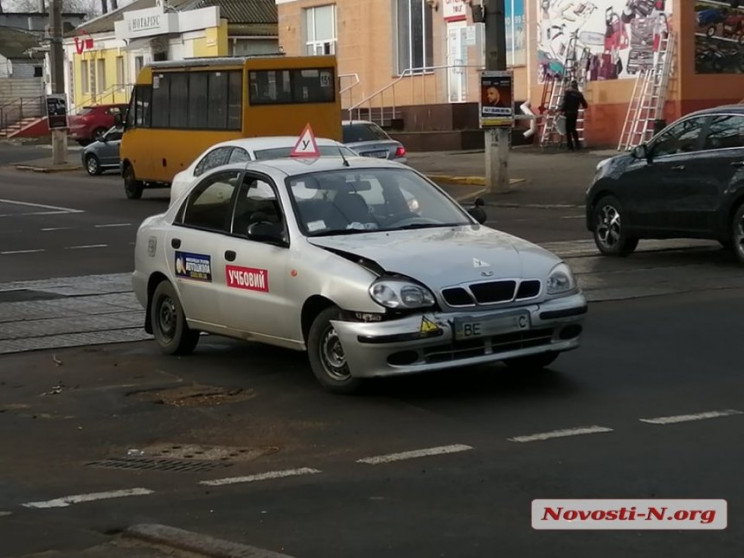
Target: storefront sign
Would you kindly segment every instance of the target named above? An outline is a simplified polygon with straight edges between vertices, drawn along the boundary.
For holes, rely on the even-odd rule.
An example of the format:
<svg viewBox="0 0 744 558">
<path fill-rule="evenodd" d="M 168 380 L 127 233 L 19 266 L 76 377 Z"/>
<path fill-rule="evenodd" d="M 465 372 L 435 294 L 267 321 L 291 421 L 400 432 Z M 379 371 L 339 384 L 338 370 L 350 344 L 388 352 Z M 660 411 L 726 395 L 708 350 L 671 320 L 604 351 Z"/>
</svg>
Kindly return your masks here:
<svg viewBox="0 0 744 558">
<path fill-rule="evenodd" d="M 486 71 L 481 73 L 480 127 L 484 128 L 505 127 L 512 127 L 514 122 L 513 99 L 513 78 L 511 73 L 506 71 Z"/>
<path fill-rule="evenodd" d="M 74 38 L 74 42 L 77 54 L 80 55 L 86 50 L 92 50 L 94 46 L 94 40 L 85 30 L 81 30 L 81 35 Z"/>
<path fill-rule="evenodd" d="M 459 21 L 467 19 L 467 6 L 464 0 L 442 0 L 443 8 L 443 17 L 445 21 Z"/>
<path fill-rule="evenodd" d="M 131 11 L 123 13 L 123 20 L 115 22 L 115 35 L 117 39 L 125 40 L 169 34 L 182 33 L 214 27 L 218 27 L 220 23 L 219 6 L 181 12 L 166 12 L 160 7 Z"/>
<path fill-rule="evenodd" d="M 51 94 L 46 96 L 46 104 L 48 123 L 48 127 L 52 129 L 68 128 L 67 117 L 67 103 L 65 94 Z"/>
</svg>

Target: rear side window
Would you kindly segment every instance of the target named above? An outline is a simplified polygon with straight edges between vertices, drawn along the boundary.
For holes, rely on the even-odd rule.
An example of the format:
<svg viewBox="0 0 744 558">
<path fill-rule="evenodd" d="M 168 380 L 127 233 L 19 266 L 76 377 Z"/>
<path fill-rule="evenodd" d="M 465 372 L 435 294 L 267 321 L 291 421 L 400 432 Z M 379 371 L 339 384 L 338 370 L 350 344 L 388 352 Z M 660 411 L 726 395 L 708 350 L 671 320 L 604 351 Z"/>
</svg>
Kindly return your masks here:
<svg viewBox="0 0 744 558">
<path fill-rule="evenodd" d="M 744 115 L 721 115 L 713 118 L 710 124 L 704 145 L 704 149 L 708 150 L 738 148 L 744 147 Z"/>
</svg>

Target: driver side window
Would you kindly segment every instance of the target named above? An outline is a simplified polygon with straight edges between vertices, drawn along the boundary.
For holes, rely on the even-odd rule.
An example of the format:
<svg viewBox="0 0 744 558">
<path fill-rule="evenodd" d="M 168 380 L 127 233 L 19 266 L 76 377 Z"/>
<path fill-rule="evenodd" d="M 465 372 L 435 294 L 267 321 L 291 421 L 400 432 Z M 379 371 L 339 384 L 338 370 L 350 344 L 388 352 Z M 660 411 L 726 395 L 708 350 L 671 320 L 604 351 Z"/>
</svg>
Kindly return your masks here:
<svg viewBox="0 0 744 558">
<path fill-rule="evenodd" d="M 234 196 L 240 174 L 237 170 L 217 173 L 207 177 L 192 190 L 175 220 L 176 224 L 219 232 L 228 232 Z"/>
<path fill-rule="evenodd" d="M 284 217 L 275 189 L 271 183 L 262 178 L 246 175 L 239 190 L 232 226 L 232 233 L 241 236 L 250 236 L 252 229 L 258 224 L 267 225 L 271 227 L 277 235 L 283 236 L 286 242 L 286 237 Z"/>
<path fill-rule="evenodd" d="M 652 156 L 657 157 L 681 153 L 697 151 L 701 149 L 700 142 L 705 117 L 696 117 L 687 119 L 675 125 L 658 137 L 652 147 Z"/>
</svg>

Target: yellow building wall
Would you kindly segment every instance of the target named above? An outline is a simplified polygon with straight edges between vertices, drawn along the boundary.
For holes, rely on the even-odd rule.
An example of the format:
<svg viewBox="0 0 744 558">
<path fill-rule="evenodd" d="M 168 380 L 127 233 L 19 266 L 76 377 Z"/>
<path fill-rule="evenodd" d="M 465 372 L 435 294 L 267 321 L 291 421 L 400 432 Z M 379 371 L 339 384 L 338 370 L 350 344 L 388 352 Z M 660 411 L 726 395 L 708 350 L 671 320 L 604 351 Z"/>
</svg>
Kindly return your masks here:
<svg viewBox="0 0 744 558">
<path fill-rule="evenodd" d="M 87 51 L 80 55 L 74 54 L 73 59 L 75 106 L 79 109 L 84 106 L 106 104 L 127 103 L 129 95 L 127 88 L 119 87 L 116 62 L 118 57 L 122 56 L 124 60 L 124 74 L 126 83 L 128 74 L 128 57 L 126 52 L 119 48 L 112 48 Z M 89 69 L 88 76 L 88 92 L 84 92 L 82 62 L 87 60 Z M 99 60 L 104 60 L 105 67 L 104 76 L 104 82 L 102 85 L 98 72 Z M 96 71 L 95 91 L 90 90 L 91 79 L 90 72 Z"/>
<path fill-rule="evenodd" d="M 206 29 L 204 34 L 204 38 L 195 39 L 193 42 L 193 49 L 194 57 L 207 57 L 228 56 L 229 52 L 228 45 L 228 28 L 226 19 L 220 19 L 220 27 L 214 27 Z"/>
</svg>

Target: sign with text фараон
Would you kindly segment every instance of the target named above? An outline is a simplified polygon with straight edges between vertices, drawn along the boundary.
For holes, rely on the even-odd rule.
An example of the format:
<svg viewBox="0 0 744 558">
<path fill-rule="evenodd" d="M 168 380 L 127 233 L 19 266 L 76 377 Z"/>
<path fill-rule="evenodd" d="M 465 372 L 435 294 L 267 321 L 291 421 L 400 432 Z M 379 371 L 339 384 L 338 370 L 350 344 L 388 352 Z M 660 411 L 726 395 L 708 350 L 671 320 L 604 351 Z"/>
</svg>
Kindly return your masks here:
<svg viewBox="0 0 744 558">
<path fill-rule="evenodd" d="M 481 75 L 480 122 L 481 128 L 512 127 L 514 122 L 513 97 L 513 78 L 510 71 L 483 71 Z"/>
</svg>

